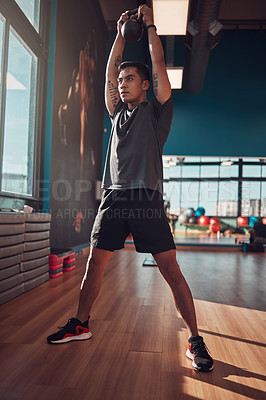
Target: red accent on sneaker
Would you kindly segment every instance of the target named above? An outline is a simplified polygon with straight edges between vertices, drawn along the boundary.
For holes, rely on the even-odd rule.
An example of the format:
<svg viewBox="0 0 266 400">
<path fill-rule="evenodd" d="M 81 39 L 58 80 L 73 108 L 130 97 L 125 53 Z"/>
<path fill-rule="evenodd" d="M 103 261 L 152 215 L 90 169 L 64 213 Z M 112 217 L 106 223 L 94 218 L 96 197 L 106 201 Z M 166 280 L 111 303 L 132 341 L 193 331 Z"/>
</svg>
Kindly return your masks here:
<svg viewBox="0 0 266 400">
<path fill-rule="evenodd" d="M 78 326 L 76 326 L 76 334 L 79 335 L 83 334 L 84 333 L 88 333 L 89 331 L 90 330 L 84 327 Z"/>
<path fill-rule="evenodd" d="M 66 339 L 64 338 L 70 337 L 77 336 L 74 334 L 68 334 L 64 335 L 64 337 L 60 340 Z"/>
<path fill-rule="evenodd" d="M 90 332 L 89 329 L 85 328 L 86 327 L 76 326 L 76 334 L 67 333 L 62 339 L 64 339 L 68 337 L 78 336 L 84 333 L 86 333 Z"/>
<path fill-rule="evenodd" d="M 193 357 L 194 362 L 195 360 L 195 356 L 191 351 L 191 344 L 189 341 L 188 345 L 188 349 L 190 353 Z"/>
</svg>

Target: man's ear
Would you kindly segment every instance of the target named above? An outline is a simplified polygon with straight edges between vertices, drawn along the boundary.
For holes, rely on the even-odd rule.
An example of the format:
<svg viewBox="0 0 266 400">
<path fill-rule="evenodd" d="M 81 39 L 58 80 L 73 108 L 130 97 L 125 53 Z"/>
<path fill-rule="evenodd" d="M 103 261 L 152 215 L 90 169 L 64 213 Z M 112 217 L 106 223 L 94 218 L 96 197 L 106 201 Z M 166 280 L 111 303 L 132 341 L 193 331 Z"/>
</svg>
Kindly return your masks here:
<svg viewBox="0 0 266 400">
<path fill-rule="evenodd" d="M 143 86 L 144 90 L 148 91 L 146 90 L 148 90 L 150 86 L 150 82 L 148 80 L 144 80 L 143 82 Z"/>
</svg>

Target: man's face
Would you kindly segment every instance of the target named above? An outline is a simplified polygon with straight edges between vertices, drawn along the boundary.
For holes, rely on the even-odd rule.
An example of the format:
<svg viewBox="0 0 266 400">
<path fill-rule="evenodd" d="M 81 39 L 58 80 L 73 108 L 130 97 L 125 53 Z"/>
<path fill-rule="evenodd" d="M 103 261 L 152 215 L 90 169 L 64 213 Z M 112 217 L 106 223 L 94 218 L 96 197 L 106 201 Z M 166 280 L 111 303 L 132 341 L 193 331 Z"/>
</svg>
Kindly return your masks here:
<svg viewBox="0 0 266 400">
<path fill-rule="evenodd" d="M 120 72 L 118 79 L 118 89 L 121 100 L 125 103 L 131 103 L 137 101 L 143 96 L 148 88 L 147 83 L 149 81 L 141 81 L 141 78 L 137 71 L 136 67 L 127 67 Z"/>
</svg>

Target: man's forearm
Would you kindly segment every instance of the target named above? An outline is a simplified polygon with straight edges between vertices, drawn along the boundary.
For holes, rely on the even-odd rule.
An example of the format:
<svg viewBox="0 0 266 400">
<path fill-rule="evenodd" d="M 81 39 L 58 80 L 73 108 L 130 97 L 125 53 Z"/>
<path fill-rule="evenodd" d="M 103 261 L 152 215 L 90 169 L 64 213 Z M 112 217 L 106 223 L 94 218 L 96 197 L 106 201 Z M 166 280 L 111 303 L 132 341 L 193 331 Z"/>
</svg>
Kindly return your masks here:
<svg viewBox="0 0 266 400">
<path fill-rule="evenodd" d="M 124 51 L 125 44 L 125 40 L 120 33 L 117 33 L 117 35 L 114 42 L 108 59 L 106 71 L 106 79 L 109 80 L 117 79 L 118 75 L 118 68 L 122 61 L 123 49 Z"/>
<path fill-rule="evenodd" d="M 105 101 L 107 109 L 110 115 L 113 115 L 116 106 L 120 99 L 118 91 L 118 84 L 117 80 L 119 73 L 118 68 L 122 61 L 122 57 L 125 45 L 125 40 L 121 33 L 121 28 L 123 24 L 128 18 L 127 12 L 121 15 L 117 23 L 117 34 L 115 39 L 111 50 L 109 56 L 106 69 L 105 92 Z"/>
<path fill-rule="evenodd" d="M 149 50 L 151 58 L 152 64 L 155 63 L 164 62 L 164 53 L 161 41 L 159 37 L 156 32 L 156 30 L 153 26 L 148 29 L 148 34 Z"/>
</svg>

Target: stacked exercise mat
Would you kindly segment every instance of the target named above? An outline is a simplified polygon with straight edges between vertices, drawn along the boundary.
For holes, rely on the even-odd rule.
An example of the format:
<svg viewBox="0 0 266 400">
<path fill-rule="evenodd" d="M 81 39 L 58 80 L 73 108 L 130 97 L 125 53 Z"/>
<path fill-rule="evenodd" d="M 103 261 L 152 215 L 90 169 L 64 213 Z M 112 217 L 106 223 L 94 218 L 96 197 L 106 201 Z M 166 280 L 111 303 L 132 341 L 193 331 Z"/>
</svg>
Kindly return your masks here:
<svg viewBox="0 0 266 400">
<path fill-rule="evenodd" d="M 49 272 L 50 236 L 50 228 L 51 214 L 34 213 L 32 214 L 26 214 L 25 219 L 24 248 L 21 265 L 21 269 L 23 285 L 23 291 L 25 292 L 41 284 L 49 279 Z"/>
<path fill-rule="evenodd" d="M 50 222 L 51 218 L 50 214 L 33 213 L 29 214 L 10 212 L 0 212 L 0 304 L 4 303 L 48 280 L 49 276 L 50 232 Z"/>
<path fill-rule="evenodd" d="M 17 213 L 4 213 L 0 213 L 0 305 L 23 293 L 22 276 L 20 273 L 20 265 L 22 260 L 25 225 L 25 215 Z"/>
</svg>

